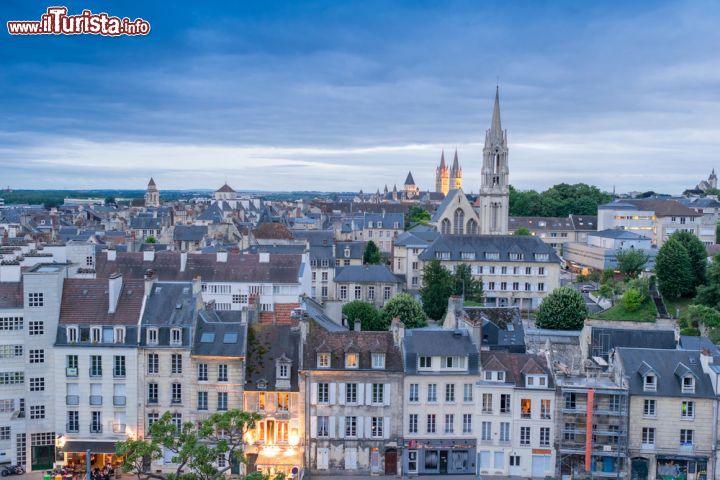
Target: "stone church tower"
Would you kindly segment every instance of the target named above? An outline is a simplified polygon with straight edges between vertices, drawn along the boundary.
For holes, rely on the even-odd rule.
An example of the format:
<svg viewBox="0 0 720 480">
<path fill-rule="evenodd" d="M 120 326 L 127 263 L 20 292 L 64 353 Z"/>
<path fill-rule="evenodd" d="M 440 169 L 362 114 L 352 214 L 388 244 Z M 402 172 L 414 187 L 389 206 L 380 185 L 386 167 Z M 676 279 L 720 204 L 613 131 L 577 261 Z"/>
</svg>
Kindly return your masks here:
<svg viewBox="0 0 720 480">
<path fill-rule="evenodd" d="M 509 199 L 509 178 L 507 134 L 501 127 L 499 96 L 499 89 L 497 87 L 491 124 L 491 128 L 486 132 L 485 143 L 483 151 L 483 163 L 481 171 L 481 182 L 480 193 L 476 203 L 480 220 L 480 234 L 487 234 L 504 235 L 508 233 Z"/>
<path fill-rule="evenodd" d="M 439 193 L 447 194 L 449 190 L 449 170 L 445 164 L 444 153 L 444 149 L 441 154 L 441 158 L 440 165 L 436 168 L 436 172 L 435 191 Z"/>
<path fill-rule="evenodd" d="M 449 190 L 457 190 L 462 188 L 462 170 L 459 164 L 457 150 L 456 148 L 454 156 L 453 164 L 450 171 L 449 184 Z"/>
<path fill-rule="evenodd" d="M 145 207 L 160 207 L 160 199 L 159 192 L 152 176 L 149 182 L 147 188 L 144 198 L 145 198 Z"/>
</svg>

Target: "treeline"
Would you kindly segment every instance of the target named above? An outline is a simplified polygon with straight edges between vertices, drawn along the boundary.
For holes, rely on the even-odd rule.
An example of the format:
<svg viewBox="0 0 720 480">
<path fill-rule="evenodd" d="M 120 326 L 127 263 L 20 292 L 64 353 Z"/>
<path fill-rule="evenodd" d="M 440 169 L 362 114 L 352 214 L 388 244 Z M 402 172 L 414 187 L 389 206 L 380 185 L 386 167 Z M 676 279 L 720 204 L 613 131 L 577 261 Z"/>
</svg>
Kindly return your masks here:
<svg viewBox="0 0 720 480">
<path fill-rule="evenodd" d="M 533 216 L 566 217 L 571 214 L 580 215 L 597 215 L 597 206 L 612 201 L 612 195 L 602 191 L 596 187 L 582 183 L 572 184 L 561 183 L 541 192 L 533 190 L 520 191 L 511 186 L 509 195 L 510 211 L 510 216 Z"/>
<path fill-rule="evenodd" d="M 4 199 L 6 205 L 19 204 L 43 204 L 49 208 L 56 207 L 63 204 L 66 198 L 101 198 L 106 200 L 106 202 L 113 202 L 115 198 L 134 199 L 140 199 L 144 197 L 145 190 L 15 190 L 11 191 L 0 191 L 0 198 Z M 161 199 L 164 201 L 193 198 L 191 197 L 198 192 L 186 191 L 161 191 Z M 209 192 L 204 195 L 210 195 Z"/>
</svg>

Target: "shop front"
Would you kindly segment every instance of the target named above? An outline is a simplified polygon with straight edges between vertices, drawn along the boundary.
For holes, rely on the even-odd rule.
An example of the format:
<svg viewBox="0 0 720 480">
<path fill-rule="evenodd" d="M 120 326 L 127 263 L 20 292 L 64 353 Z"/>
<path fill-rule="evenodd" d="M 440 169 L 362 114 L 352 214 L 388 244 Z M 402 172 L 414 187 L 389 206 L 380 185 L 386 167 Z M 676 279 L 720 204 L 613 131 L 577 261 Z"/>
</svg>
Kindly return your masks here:
<svg viewBox="0 0 720 480">
<path fill-rule="evenodd" d="M 708 461 L 708 457 L 690 457 L 684 456 L 658 455 L 656 459 L 656 478 L 659 480 L 707 480 Z"/>
<path fill-rule="evenodd" d="M 92 470 L 96 469 L 102 469 L 106 467 L 112 467 L 118 469 L 122 460 L 119 456 L 115 455 L 115 442 L 107 441 L 58 441 L 56 445 L 56 466 L 65 466 L 68 470 L 81 473 L 86 471 L 87 450 L 90 450 L 90 465 Z"/>
<path fill-rule="evenodd" d="M 280 473 L 284 474 L 286 478 L 291 479 L 297 478 L 302 466 L 302 451 L 299 447 L 286 446 L 262 446 L 258 447 L 250 447 L 246 452 L 248 460 L 248 473 L 259 472 L 272 476 Z"/>
<path fill-rule="evenodd" d="M 476 457 L 476 439 L 448 439 L 436 440 L 416 439 L 418 440 L 406 440 L 403 451 L 403 471 L 409 475 L 430 475 L 434 474 L 443 475 L 463 474 L 467 475 L 475 473 Z"/>
</svg>

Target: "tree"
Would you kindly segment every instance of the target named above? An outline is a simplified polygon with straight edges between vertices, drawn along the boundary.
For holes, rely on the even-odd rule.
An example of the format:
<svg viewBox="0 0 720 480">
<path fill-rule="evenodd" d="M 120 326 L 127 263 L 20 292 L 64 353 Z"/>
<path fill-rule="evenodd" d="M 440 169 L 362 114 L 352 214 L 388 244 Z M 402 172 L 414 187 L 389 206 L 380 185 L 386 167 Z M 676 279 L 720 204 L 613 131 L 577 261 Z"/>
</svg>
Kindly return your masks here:
<svg viewBox="0 0 720 480">
<path fill-rule="evenodd" d="M 637 289 L 633 288 L 628 288 L 623 295 L 621 302 L 626 311 L 633 312 L 639 310 L 645 299 L 641 293 Z"/>
<path fill-rule="evenodd" d="M 617 267 L 622 273 L 631 278 L 637 278 L 647 263 L 649 257 L 643 250 L 631 248 L 629 249 L 618 249 L 616 253 Z"/>
<path fill-rule="evenodd" d="M 570 214 L 581 215 L 596 215 L 598 205 L 609 202 L 613 197 L 609 194 L 601 191 L 596 187 L 581 183 L 572 185 L 563 183 L 554 186 L 543 192 L 539 193 L 533 190 L 523 191 L 517 190 L 511 186 L 509 192 L 510 216 L 541 216 L 566 217 Z"/>
<path fill-rule="evenodd" d="M 470 265 L 464 264 L 459 264 L 455 267 L 454 276 L 454 295 L 463 295 L 464 299 L 470 302 L 482 303 L 483 299 L 483 285 L 482 281 L 475 278 L 472 274 Z"/>
<path fill-rule="evenodd" d="M 669 299 L 674 299 L 682 296 L 687 295 L 693 291 L 693 273 L 688 253 L 684 246 L 677 240 L 671 236 L 659 250 L 656 259 L 655 269 L 658 282 L 658 287 L 663 296 Z"/>
<path fill-rule="evenodd" d="M 380 331 L 387 330 L 390 325 L 381 319 L 379 310 L 371 303 L 360 300 L 356 300 L 345 304 L 342 308 L 342 313 L 347 319 L 351 327 L 355 321 L 360 321 L 362 330 L 373 331 Z"/>
<path fill-rule="evenodd" d="M 531 233 L 529 229 L 525 227 L 520 227 L 513 232 L 513 235 L 518 236 L 531 236 Z"/>
<path fill-rule="evenodd" d="M 587 306 L 583 297 L 577 290 L 569 287 L 562 287 L 556 289 L 547 296 L 542 302 L 538 308 L 536 314 L 536 325 L 540 328 L 570 330 L 576 330 L 581 329 L 588 314 Z"/>
<path fill-rule="evenodd" d="M 699 304 L 717 309 L 720 309 L 720 254 L 716 254 L 713 258 L 713 261 L 707 269 L 706 276 L 706 283 L 697 288 L 696 302 Z"/>
<path fill-rule="evenodd" d="M 406 327 L 411 328 L 423 327 L 427 325 L 425 314 L 421 305 L 408 294 L 402 293 L 396 295 L 389 300 L 381 310 L 381 320 L 389 325 L 394 317 L 399 317 Z"/>
<path fill-rule="evenodd" d="M 419 224 L 425 225 L 429 223 L 431 219 L 430 213 L 426 210 L 416 205 L 412 205 L 409 209 L 407 215 L 406 228 Z"/>
<path fill-rule="evenodd" d="M 113 196 L 107 196 L 104 200 L 105 204 L 108 205 L 116 205 L 116 198 Z"/>
<path fill-rule="evenodd" d="M 380 264 L 382 260 L 382 256 L 380 251 L 374 241 L 370 240 L 366 245 L 363 255 L 363 264 L 370 265 L 375 265 Z"/>
<path fill-rule="evenodd" d="M 680 242 L 686 250 L 688 254 L 693 277 L 693 288 L 703 284 L 705 280 L 707 260 L 707 251 L 704 245 L 696 235 L 688 231 L 680 230 L 669 236 Z"/>
<path fill-rule="evenodd" d="M 246 434 L 255 428 L 256 422 L 262 418 L 258 413 L 230 410 L 216 413 L 200 424 L 186 422 L 178 427 L 173 421 L 171 412 L 166 412 L 150 427 L 149 438 L 130 439 L 116 443 L 116 455 L 122 459 L 121 468 L 126 473 L 132 473 L 139 479 L 177 479 L 189 476 L 198 480 L 215 480 L 221 478 L 231 467 L 233 463 L 244 462 L 243 448 Z M 175 471 L 169 474 L 160 474 L 144 467 L 150 462 L 162 458 L 163 450 L 171 451 Z M 230 460 L 225 467 L 217 467 L 217 458 L 222 455 Z"/>
<path fill-rule="evenodd" d="M 157 238 L 151 235 L 145 238 L 145 243 L 150 244 L 156 244 L 157 242 Z"/>
<path fill-rule="evenodd" d="M 423 268 L 423 285 L 420 291 L 422 302 L 422 309 L 431 319 L 441 319 L 446 312 L 449 298 L 452 294 L 454 290 L 454 279 L 452 274 L 441 264 L 439 260 L 435 259 L 425 264 Z"/>
<path fill-rule="evenodd" d="M 681 328 L 693 328 L 703 332 L 720 327 L 720 311 L 703 305 L 690 305 L 687 309 L 681 316 L 680 321 Z"/>
</svg>

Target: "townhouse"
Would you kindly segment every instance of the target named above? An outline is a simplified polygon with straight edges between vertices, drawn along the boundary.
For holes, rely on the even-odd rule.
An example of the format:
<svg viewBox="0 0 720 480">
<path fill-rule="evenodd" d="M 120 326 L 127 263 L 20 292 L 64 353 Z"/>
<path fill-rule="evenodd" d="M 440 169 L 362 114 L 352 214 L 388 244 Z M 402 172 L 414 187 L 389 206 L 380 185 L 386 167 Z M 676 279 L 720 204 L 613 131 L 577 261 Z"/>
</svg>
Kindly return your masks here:
<svg viewBox="0 0 720 480">
<path fill-rule="evenodd" d="M 403 282 L 385 265 L 352 265 L 337 268 L 334 280 L 336 291 L 336 297 L 340 302 L 345 303 L 356 300 L 364 300 L 381 307 L 396 294 L 402 291 Z"/>
<path fill-rule="evenodd" d="M 306 393 L 305 467 L 311 475 L 374 474 L 396 475 L 399 471 L 398 461 L 402 435 L 402 421 L 403 377 L 402 356 L 399 348 L 401 337 L 397 330 L 392 332 L 358 331 L 349 331 L 328 322 L 321 323 L 313 319 L 302 319 L 301 325 L 305 339 L 303 369 L 300 374 Z"/>
<path fill-rule="evenodd" d="M 360 217 L 353 218 L 353 224 L 357 226 L 352 235 L 352 239 L 356 241 L 373 241 L 383 253 L 388 254 L 392 253 L 394 242 L 398 235 L 404 231 L 405 225 L 405 218 L 404 214 L 399 212 L 395 213 L 382 211 L 381 213 L 365 213 Z"/>
<path fill-rule="evenodd" d="M 423 263 L 418 256 L 440 235 L 437 231 L 430 227 L 422 225 L 419 225 L 407 231 L 400 234 L 394 244 L 392 264 L 393 273 L 403 276 L 405 280 L 404 288 L 410 291 L 414 290 L 417 291 L 422 287 Z"/>
</svg>

